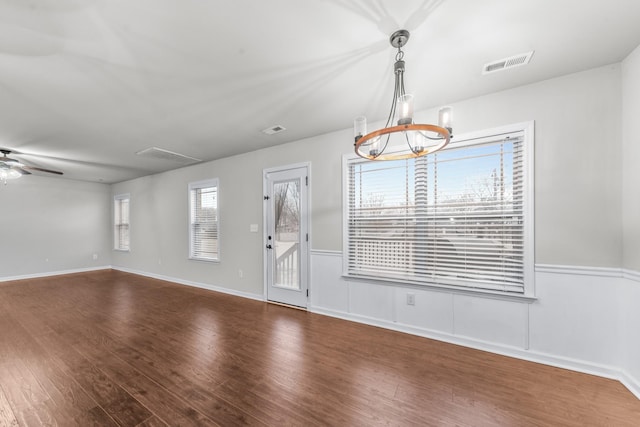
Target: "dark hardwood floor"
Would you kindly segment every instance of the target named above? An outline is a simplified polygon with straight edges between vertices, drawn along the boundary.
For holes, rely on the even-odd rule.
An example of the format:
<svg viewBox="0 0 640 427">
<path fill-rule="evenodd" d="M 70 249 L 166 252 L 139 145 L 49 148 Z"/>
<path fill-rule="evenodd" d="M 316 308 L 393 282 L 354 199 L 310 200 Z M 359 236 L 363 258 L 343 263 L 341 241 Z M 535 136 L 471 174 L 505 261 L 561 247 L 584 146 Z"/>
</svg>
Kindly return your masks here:
<svg viewBox="0 0 640 427">
<path fill-rule="evenodd" d="M 591 376 L 269 304 L 114 271 L 101 271 L 64 276 L 0 283 L 0 426 L 174 426 L 297 425 L 365 426 L 386 425 L 481 426 L 640 426 L 640 401 L 616 381 Z"/>
</svg>

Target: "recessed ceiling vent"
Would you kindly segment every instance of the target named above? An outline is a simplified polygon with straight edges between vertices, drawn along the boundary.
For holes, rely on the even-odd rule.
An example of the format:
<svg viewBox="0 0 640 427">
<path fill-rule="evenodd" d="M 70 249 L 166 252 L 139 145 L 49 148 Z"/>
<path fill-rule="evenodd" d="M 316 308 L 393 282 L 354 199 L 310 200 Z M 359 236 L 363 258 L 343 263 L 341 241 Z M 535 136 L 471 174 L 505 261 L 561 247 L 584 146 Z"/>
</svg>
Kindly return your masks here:
<svg viewBox="0 0 640 427">
<path fill-rule="evenodd" d="M 506 70 L 506 69 L 526 65 L 530 62 L 531 58 L 535 51 L 528 52 L 516 55 L 506 58 L 494 61 L 484 65 L 482 74 L 488 74 L 499 71 Z"/>
<path fill-rule="evenodd" d="M 188 164 L 202 161 L 202 160 L 167 150 L 156 147 L 152 147 L 136 152 L 136 154 L 141 156 L 148 157 L 157 158 L 165 160 L 169 160 L 183 164 Z"/>
<path fill-rule="evenodd" d="M 282 132 L 286 130 L 286 128 L 280 125 L 275 125 L 266 129 L 262 130 L 262 133 L 264 133 L 268 135 L 271 135 L 276 134 Z"/>
</svg>

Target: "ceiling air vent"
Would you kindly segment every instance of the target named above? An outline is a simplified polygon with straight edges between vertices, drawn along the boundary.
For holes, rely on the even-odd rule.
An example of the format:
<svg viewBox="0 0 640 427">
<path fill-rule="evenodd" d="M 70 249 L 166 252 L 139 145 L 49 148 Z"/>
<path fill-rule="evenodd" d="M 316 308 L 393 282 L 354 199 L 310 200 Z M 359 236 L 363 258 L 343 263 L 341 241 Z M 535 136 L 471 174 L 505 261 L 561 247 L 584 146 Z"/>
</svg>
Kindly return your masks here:
<svg viewBox="0 0 640 427">
<path fill-rule="evenodd" d="M 268 134 L 266 135 L 271 135 L 282 132 L 286 130 L 286 128 L 280 125 L 275 125 L 273 126 L 268 128 L 261 131 L 263 133 Z"/>
<path fill-rule="evenodd" d="M 528 52 L 516 55 L 506 58 L 494 61 L 484 65 L 482 74 L 487 74 L 511 68 L 525 65 L 529 63 L 534 51 Z"/>
<path fill-rule="evenodd" d="M 145 157 L 150 157 L 177 162 L 183 164 L 188 164 L 202 161 L 202 160 L 167 150 L 156 147 L 152 147 L 136 152 L 136 154 Z"/>
</svg>

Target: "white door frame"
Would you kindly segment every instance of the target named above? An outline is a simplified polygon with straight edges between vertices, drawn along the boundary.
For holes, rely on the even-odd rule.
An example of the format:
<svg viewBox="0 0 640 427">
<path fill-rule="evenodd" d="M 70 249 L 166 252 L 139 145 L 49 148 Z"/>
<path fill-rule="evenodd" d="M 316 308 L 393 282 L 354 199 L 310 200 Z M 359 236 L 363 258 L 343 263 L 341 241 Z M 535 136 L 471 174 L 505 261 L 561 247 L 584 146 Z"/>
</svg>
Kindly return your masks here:
<svg viewBox="0 0 640 427">
<path fill-rule="evenodd" d="M 265 198 L 263 201 L 263 265 L 263 299 L 268 302 L 268 280 L 269 268 L 268 270 L 269 256 L 266 247 L 269 243 L 267 238 L 268 234 L 268 201 L 266 197 L 269 191 L 268 186 L 268 174 L 276 172 L 281 172 L 293 169 L 298 169 L 305 168 L 307 177 L 306 188 L 307 195 L 306 212 L 306 230 L 300 230 L 307 234 L 306 247 L 301 252 L 301 263 L 303 262 L 307 265 L 301 272 L 300 279 L 305 281 L 307 288 L 307 293 L 310 294 L 311 290 L 310 281 L 310 261 L 311 239 L 310 227 L 311 215 L 311 193 L 310 189 L 311 179 L 311 162 L 298 163 L 269 168 L 263 169 L 263 195 Z M 307 296 L 305 306 L 301 308 L 307 308 L 309 303 L 309 295 Z"/>
</svg>

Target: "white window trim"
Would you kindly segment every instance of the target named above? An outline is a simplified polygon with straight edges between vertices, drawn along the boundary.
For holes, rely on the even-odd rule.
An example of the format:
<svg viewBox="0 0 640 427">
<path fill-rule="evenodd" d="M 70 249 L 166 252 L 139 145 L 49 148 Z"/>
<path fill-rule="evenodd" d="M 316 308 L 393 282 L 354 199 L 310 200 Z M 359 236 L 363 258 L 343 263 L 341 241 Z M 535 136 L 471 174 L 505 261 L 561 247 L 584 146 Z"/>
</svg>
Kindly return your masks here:
<svg viewBox="0 0 640 427">
<path fill-rule="evenodd" d="M 523 132 L 524 142 L 523 177 L 524 181 L 523 204 L 524 216 L 527 220 L 523 229 L 525 245 L 523 250 L 524 262 L 523 268 L 524 282 L 524 292 L 520 294 L 490 290 L 460 287 L 434 283 L 423 283 L 419 284 L 407 283 L 400 280 L 365 278 L 348 274 L 348 255 L 347 250 L 349 246 L 348 215 L 349 198 L 348 167 L 349 161 L 360 158 L 354 153 L 344 155 L 342 160 L 343 232 L 343 277 L 349 280 L 373 282 L 388 285 L 396 285 L 408 286 L 423 289 L 450 291 L 455 293 L 477 295 L 492 298 L 531 302 L 535 300 L 535 265 L 534 192 L 534 156 L 535 134 L 535 121 L 528 121 L 469 133 L 455 136 L 455 141 L 461 141 L 450 146 L 461 147 L 474 144 L 476 140 L 516 132 Z"/>
<path fill-rule="evenodd" d="M 121 194 L 114 195 L 113 199 L 113 203 L 111 211 L 112 215 L 112 222 L 113 244 L 112 246 L 114 251 L 128 253 L 126 252 L 131 252 L 131 200 L 130 193 L 123 193 Z M 129 199 L 129 202 L 129 238 L 129 245 L 127 249 L 117 248 L 117 241 L 115 235 L 115 201 Z"/>
<path fill-rule="evenodd" d="M 220 208 L 220 193 L 219 178 L 211 178 L 213 179 L 202 180 L 189 183 L 187 196 L 188 202 L 187 207 L 188 237 L 188 259 L 195 261 L 213 263 L 219 263 L 221 259 L 221 235 L 220 216 L 219 212 Z M 217 220 L 217 235 L 218 245 L 217 258 L 214 259 L 198 257 L 194 256 L 192 252 L 193 244 L 193 228 L 191 222 L 191 193 L 192 189 L 205 188 L 208 187 L 216 187 L 217 199 L 217 207 L 218 211 Z"/>
</svg>

